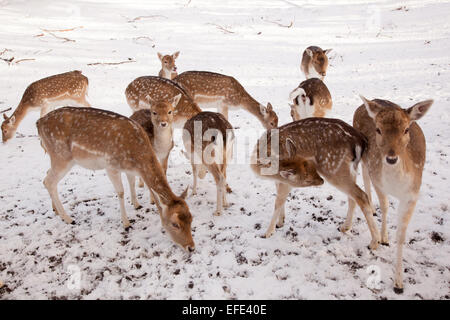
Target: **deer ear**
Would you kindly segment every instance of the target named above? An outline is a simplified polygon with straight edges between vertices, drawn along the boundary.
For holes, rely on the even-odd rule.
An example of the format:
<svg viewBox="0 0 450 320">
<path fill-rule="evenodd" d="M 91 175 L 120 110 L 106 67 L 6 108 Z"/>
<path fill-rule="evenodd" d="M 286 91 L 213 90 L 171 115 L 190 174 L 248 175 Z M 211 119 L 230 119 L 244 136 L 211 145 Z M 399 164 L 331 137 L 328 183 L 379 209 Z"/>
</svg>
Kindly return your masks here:
<svg viewBox="0 0 450 320">
<path fill-rule="evenodd" d="M 161 200 L 161 199 L 158 194 L 151 189 L 150 190 L 150 191 L 155 201 L 155 203 L 157 207 L 160 214 L 160 215 L 164 214 L 167 210 L 167 205 L 164 204 Z"/>
<path fill-rule="evenodd" d="M 180 196 L 180 198 L 183 198 L 181 199 L 185 200 L 188 194 L 189 186 L 187 186 L 187 187 Z"/>
<path fill-rule="evenodd" d="M 159 52 L 157 52 L 157 55 L 160 61 L 162 61 L 163 55 Z"/>
<path fill-rule="evenodd" d="M 291 177 L 295 175 L 295 171 L 293 169 L 289 169 L 289 170 L 280 171 L 279 173 L 282 178 L 289 180 Z"/>
<path fill-rule="evenodd" d="M 10 117 L 9 120 L 10 124 L 14 124 L 15 122 L 15 116 L 14 115 Z"/>
<path fill-rule="evenodd" d="M 173 59 L 177 59 L 180 53 L 180 51 L 178 51 L 173 54 L 172 55 Z"/>
<path fill-rule="evenodd" d="M 334 49 L 327 49 L 322 51 L 325 53 L 328 57 L 328 54 Z"/>
<path fill-rule="evenodd" d="M 418 120 L 424 116 L 427 112 L 433 103 L 435 101 L 431 100 L 427 100 L 418 103 L 414 105 L 410 108 L 406 110 L 409 116 L 411 121 L 415 121 Z"/>
<path fill-rule="evenodd" d="M 5 115 L 7 114 L 3 114 L 4 121 L 5 120 L 7 120 L 9 118 Z"/>
<path fill-rule="evenodd" d="M 311 57 L 313 57 L 313 51 L 308 48 L 304 51 Z"/>
<path fill-rule="evenodd" d="M 263 116 L 264 115 L 267 113 L 267 108 L 263 105 L 260 104 L 260 112 Z"/>
<path fill-rule="evenodd" d="M 285 143 L 286 149 L 290 158 L 294 157 L 296 153 L 296 148 L 294 143 L 292 139 L 288 138 L 287 138 Z"/>
<path fill-rule="evenodd" d="M 171 103 L 174 108 L 176 107 L 179 102 L 181 98 L 182 94 L 181 93 L 171 99 Z"/>
<path fill-rule="evenodd" d="M 266 108 L 267 112 L 271 112 L 273 109 L 273 108 L 270 102 L 268 103 Z"/>
<path fill-rule="evenodd" d="M 381 112 L 381 107 L 376 103 L 365 98 L 364 96 L 360 95 L 360 97 L 363 102 L 370 117 L 374 119 L 378 113 L 380 110 Z"/>
</svg>

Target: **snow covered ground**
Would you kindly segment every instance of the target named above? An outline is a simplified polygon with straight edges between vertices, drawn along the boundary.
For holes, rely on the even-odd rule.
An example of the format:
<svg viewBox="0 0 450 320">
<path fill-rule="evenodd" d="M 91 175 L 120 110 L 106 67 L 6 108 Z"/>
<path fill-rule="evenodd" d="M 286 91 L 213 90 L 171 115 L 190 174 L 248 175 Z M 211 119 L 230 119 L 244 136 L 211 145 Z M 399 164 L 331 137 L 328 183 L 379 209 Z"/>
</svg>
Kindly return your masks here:
<svg viewBox="0 0 450 320">
<path fill-rule="evenodd" d="M 150 205 L 148 191 L 139 190 L 142 209 L 135 211 L 127 201 L 128 216 L 135 220 L 132 231 L 125 232 L 121 225 L 118 200 L 105 173 L 76 168 L 59 184 L 59 192 L 66 208 L 77 224 L 68 226 L 52 212 L 49 196 L 42 183 L 50 162 L 40 146 L 35 126 L 38 114 L 30 114 L 19 127 L 18 136 L 0 148 L 0 278 L 6 285 L 0 289 L 0 299 L 82 298 L 87 299 L 234 299 L 450 299 L 450 265 L 449 168 L 450 138 L 448 108 L 450 101 L 450 1 L 386 1 L 347 0 L 235 1 L 167 0 L 51 1 L 0 0 L 0 51 L 4 59 L 15 58 L 10 65 L 0 59 L 0 110 L 16 106 L 28 84 L 46 76 L 76 69 L 82 70 L 90 82 L 90 101 L 95 106 L 127 115 L 131 114 L 123 93 L 129 82 L 140 75 L 156 75 L 161 67 L 156 52 L 169 53 L 181 50 L 177 63 L 179 71 L 206 70 L 234 75 L 260 103 L 272 102 L 282 124 L 290 121 L 288 94 L 303 78 L 299 68 L 301 52 L 310 44 L 334 49 L 326 81 L 334 101 L 332 116 L 351 123 L 353 112 L 361 104 L 357 94 L 391 100 L 405 107 L 431 97 L 436 100 L 430 111 L 420 122 L 427 140 L 427 156 L 420 199 L 409 227 L 404 253 L 405 293 L 399 297 L 393 291 L 393 262 L 395 255 L 396 201 L 392 200 L 388 221 L 391 245 L 371 253 L 367 248 L 370 237 L 363 215 L 358 211 L 352 232 L 345 236 L 337 230 L 346 214 L 346 196 L 329 186 L 293 190 L 288 200 L 285 226 L 268 239 L 261 238 L 270 221 L 275 197 L 273 183 L 257 179 L 246 164 L 233 164 L 228 171 L 228 181 L 233 191 L 228 200 L 233 204 L 221 217 L 212 216 L 215 206 L 215 187 L 210 176 L 199 183 L 199 195 L 188 197 L 188 203 L 194 218 L 192 229 L 197 251 L 189 256 L 173 244 L 162 229 L 155 207 Z M 192 180 L 190 164 L 182 162 L 179 141 L 171 156 L 167 178 L 178 195 Z M 230 122 L 237 128 L 261 129 L 257 120 L 245 112 L 231 112 Z M 370 289 L 367 285 L 372 268 L 379 270 L 379 289 Z M 133 61 L 118 65 L 87 65 L 91 63 Z M 80 287 L 76 286 L 78 274 L 81 278 Z M 76 29 L 64 32 L 47 30 Z"/>
</svg>

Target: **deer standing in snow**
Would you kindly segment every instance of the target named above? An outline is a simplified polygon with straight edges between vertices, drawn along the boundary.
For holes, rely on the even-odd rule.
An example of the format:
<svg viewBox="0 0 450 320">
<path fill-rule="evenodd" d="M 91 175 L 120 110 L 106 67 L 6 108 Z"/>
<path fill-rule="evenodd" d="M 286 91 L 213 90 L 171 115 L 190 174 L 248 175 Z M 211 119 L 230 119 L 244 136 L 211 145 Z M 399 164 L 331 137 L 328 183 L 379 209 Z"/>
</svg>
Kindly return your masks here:
<svg viewBox="0 0 450 320">
<path fill-rule="evenodd" d="M 363 212 L 368 224 L 372 239 L 369 247 L 374 250 L 378 247 L 380 240 L 380 235 L 373 218 L 373 212 L 371 204 L 366 194 L 360 189 L 356 183 L 357 167 L 367 146 L 366 138 L 352 127 L 339 119 L 315 118 L 308 118 L 278 127 L 278 141 L 273 142 L 274 146 L 279 142 L 277 151 L 272 155 L 272 137 L 270 129 L 260 138 L 253 155 L 252 168 L 257 175 L 261 176 L 261 168 L 267 165 L 268 161 L 274 161 L 282 164 L 286 162 L 300 162 L 309 161 L 315 168 L 320 176 L 348 196 L 349 203 L 348 212 L 353 211 L 356 202 Z M 281 171 L 262 177 L 275 180 L 277 184 L 277 194 L 273 217 L 265 236 L 269 237 L 273 234 L 276 225 L 280 228 L 284 223 L 284 207 L 286 199 L 292 187 L 314 185 L 319 185 L 324 182 L 313 174 L 311 165 L 301 168 L 296 166 L 297 172 L 285 173 Z M 304 176 L 308 179 L 300 179 L 300 184 L 294 184 L 299 177 Z M 280 181 L 280 175 L 286 182 Z M 266 140 L 268 145 L 263 145 Z"/>
<path fill-rule="evenodd" d="M 183 132 L 183 140 L 186 150 L 186 156 L 190 159 L 193 170 L 193 194 L 196 194 L 197 186 L 197 175 L 203 180 L 207 169 L 213 176 L 216 184 L 217 194 L 217 208 L 214 215 L 220 215 L 224 207 L 229 207 L 226 198 L 226 193 L 232 191 L 228 187 L 226 181 L 226 175 L 227 165 L 231 159 L 232 155 L 234 140 L 234 134 L 232 125 L 228 122 L 222 114 L 213 112 L 201 112 L 187 121 L 185 124 Z"/>
<path fill-rule="evenodd" d="M 310 117 L 325 117 L 332 107 L 332 101 L 330 92 L 324 83 L 319 78 L 311 78 L 300 83 L 300 85 L 290 93 L 290 100 L 292 101 L 291 108 L 291 114 L 293 121 L 295 121 Z"/>
<path fill-rule="evenodd" d="M 172 80 L 178 75 L 177 72 L 177 68 L 175 64 L 175 61 L 178 57 L 180 52 L 178 51 L 171 55 L 163 55 L 159 52 L 157 53 L 158 57 L 161 62 L 162 66 L 162 68 L 159 72 L 159 77 L 161 77 Z"/>
<path fill-rule="evenodd" d="M 228 108 L 242 108 L 255 116 L 267 130 L 278 126 L 278 118 L 270 103 L 265 106 L 261 104 L 248 94 L 244 88 L 235 78 L 217 73 L 202 71 L 189 71 L 181 73 L 173 80 L 180 84 L 191 96 L 196 103 L 200 105 L 205 104 L 212 104 L 216 105 L 221 113 L 228 119 Z"/>
<path fill-rule="evenodd" d="M 332 49 L 323 50 L 319 47 L 315 46 L 307 47 L 303 53 L 301 64 L 300 66 L 301 70 L 305 75 L 306 79 L 314 78 L 318 78 L 323 81 L 327 71 L 328 63 L 328 55 Z"/>
<path fill-rule="evenodd" d="M 81 74 L 81 71 L 71 71 L 41 79 L 29 85 L 26 89 L 19 104 L 12 115 L 8 117 L 4 114 L 4 120 L 1 126 L 3 143 L 13 137 L 20 123 L 29 111 L 40 111 L 40 116 L 43 116 L 58 106 L 71 105 L 86 107 L 91 107 L 87 100 L 88 86 L 88 78 Z"/>
<path fill-rule="evenodd" d="M 152 101 L 166 101 L 173 98 L 181 93 L 181 97 L 174 111 L 173 120 L 174 127 L 182 128 L 185 122 L 193 116 L 201 112 L 202 111 L 196 103 L 192 99 L 188 93 L 178 84 L 170 80 L 159 77 L 149 76 L 143 76 L 132 81 L 127 87 L 125 93 L 128 104 L 133 111 L 137 111 L 141 109 L 150 109 Z"/>
<path fill-rule="evenodd" d="M 184 199 L 187 194 L 187 190 L 179 197 L 173 193 L 167 181 L 166 176 L 156 156 L 149 139 L 143 128 L 128 118 L 112 112 L 91 108 L 81 108 L 65 107 L 53 111 L 37 121 L 37 125 L 42 147 L 50 155 L 51 167 L 44 180 L 44 184 L 50 195 L 55 212 L 67 223 L 73 223 L 72 219 L 66 213 L 59 198 L 57 190 L 57 184 L 67 173 L 76 164 L 88 169 L 95 170 L 105 169 L 119 198 L 123 226 L 127 229 L 130 225 L 124 206 L 124 191 L 121 178 L 121 172 L 134 176 L 140 176 L 150 189 L 157 203 L 162 224 L 174 241 L 186 250 L 194 251 L 194 244 L 191 233 L 192 216 Z"/>
<path fill-rule="evenodd" d="M 168 161 L 170 153 L 174 145 L 173 140 L 173 128 L 172 126 L 174 110 L 181 97 L 181 93 L 167 102 L 163 101 L 155 102 L 151 103 L 151 109 L 143 109 L 135 112 L 130 118 L 138 123 L 143 127 L 151 142 L 154 151 L 162 167 L 165 174 L 167 173 Z M 137 201 L 135 190 L 135 181 L 134 176 L 128 175 L 132 201 L 132 202 L 136 209 L 140 207 Z M 144 182 L 140 178 L 140 187 L 144 187 Z"/>
<path fill-rule="evenodd" d="M 387 214 L 389 204 L 387 195 L 393 196 L 399 200 L 397 232 L 397 255 L 395 273 L 394 292 L 403 293 L 403 269 L 402 265 L 403 247 L 405 240 L 407 228 L 419 197 L 426 152 L 426 143 L 424 135 L 420 127 L 416 122 L 428 111 L 434 100 L 421 101 L 408 109 L 403 109 L 390 101 L 377 99 L 370 101 L 361 96 L 364 104 L 357 109 L 354 115 L 353 122 L 354 127 L 362 132 L 368 139 L 368 149 L 363 155 L 363 177 L 366 193 L 371 198 L 371 182 L 374 187 L 379 199 L 382 216 L 381 243 L 388 245 Z M 349 210 L 343 230 L 347 231 L 351 228 L 353 211 Z"/>
</svg>

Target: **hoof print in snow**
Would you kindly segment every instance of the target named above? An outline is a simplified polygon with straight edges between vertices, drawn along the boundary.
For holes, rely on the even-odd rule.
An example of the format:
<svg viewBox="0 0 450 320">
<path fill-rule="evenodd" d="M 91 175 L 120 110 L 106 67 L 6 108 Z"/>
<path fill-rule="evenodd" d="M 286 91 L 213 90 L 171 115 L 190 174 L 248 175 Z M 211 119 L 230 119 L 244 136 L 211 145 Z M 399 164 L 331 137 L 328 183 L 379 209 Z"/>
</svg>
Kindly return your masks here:
<svg viewBox="0 0 450 320">
<path fill-rule="evenodd" d="M 442 237 L 442 233 L 433 231 L 431 234 L 431 240 L 435 243 L 439 243 L 444 241 L 444 238 Z"/>
</svg>

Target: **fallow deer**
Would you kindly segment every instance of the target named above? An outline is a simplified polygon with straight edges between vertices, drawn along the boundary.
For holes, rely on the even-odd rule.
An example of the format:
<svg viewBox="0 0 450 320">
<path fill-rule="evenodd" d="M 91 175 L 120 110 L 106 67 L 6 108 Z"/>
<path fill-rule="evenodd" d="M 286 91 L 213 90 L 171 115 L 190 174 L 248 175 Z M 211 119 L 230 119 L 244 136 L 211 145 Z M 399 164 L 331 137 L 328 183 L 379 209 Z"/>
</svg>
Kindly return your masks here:
<svg viewBox="0 0 450 320">
<path fill-rule="evenodd" d="M 403 293 L 403 269 L 402 265 L 403 245 L 405 241 L 407 228 L 418 200 L 426 154 L 426 143 L 424 135 L 420 127 L 416 122 L 428 111 L 434 100 L 428 100 L 420 102 L 407 109 L 403 109 L 390 101 L 377 99 L 370 101 L 361 96 L 363 103 L 355 112 L 353 120 L 354 127 L 362 132 L 368 139 L 368 150 L 363 155 L 363 178 L 367 196 L 371 197 L 370 182 L 374 187 L 379 199 L 382 216 L 381 243 L 388 245 L 387 214 L 389 204 L 387 195 L 391 195 L 399 200 L 397 232 L 397 253 L 395 271 L 394 292 Z M 353 211 L 349 210 L 344 229 L 348 231 L 351 227 Z"/>
<path fill-rule="evenodd" d="M 135 112 L 130 118 L 138 123 L 143 127 L 151 142 L 154 151 L 162 167 L 165 174 L 167 173 L 169 155 L 174 145 L 173 140 L 173 128 L 172 126 L 174 110 L 181 97 L 181 93 L 167 102 L 163 101 L 155 102 L 151 104 L 151 109 L 143 109 Z M 130 187 L 132 202 L 136 209 L 140 207 L 137 201 L 135 190 L 135 176 L 127 175 Z M 140 187 L 144 187 L 144 182 L 140 178 Z"/>
<path fill-rule="evenodd" d="M 348 212 L 353 210 L 356 202 L 363 212 L 368 223 L 372 238 L 369 248 L 374 250 L 378 247 L 380 240 L 380 235 L 373 218 L 373 212 L 371 204 L 367 196 L 356 184 L 357 167 L 367 146 L 366 138 L 351 126 L 338 119 L 316 118 L 309 118 L 284 125 L 275 130 L 279 138 L 274 141 L 275 149 L 272 145 L 272 134 L 270 129 L 260 138 L 253 154 L 252 167 L 255 173 L 261 176 L 261 166 L 267 166 L 267 161 L 274 162 L 282 164 L 287 161 L 294 162 L 310 161 L 315 167 L 319 175 L 339 190 L 347 194 L 349 202 Z M 270 237 L 273 233 L 276 225 L 280 228 L 284 223 L 284 204 L 291 189 L 297 185 L 291 183 L 288 174 L 287 179 L 281 173 L 272 175 L 277 184 L 277 194 L 273 217 L 265 236 Z M 304 168 L 307 177 L 300 186 L 319 185 L 323 182 L 310 172 L 313 167 L 309 166 Z M 280 177 L 285 178 L 285 182 L 280 182 Z M 270 175 L 264 177 L 271 179 Z"/>
<path fill-rule="evenodd" d="M 202 179 L 205 175 L 207 169 L 213 176 L 216 184 L 217 192 L 217 208 L 214 215 L 220 215 L 224 207 L 228 206 L 226 198 L 227 189 L 226 176 L 227 165 L 231 159 L 234 142 L 234 134 L 232 125 L 228 122 L 222 114 L 213 112 L 201 112 L 187 121 L 185 124 L 183 132 L 183 141 L 186 149 L 187 155 L 191 162 L 193 170 L 193 194 L 197 193 L 197 175 Z"/>
<path fill-rule="evenodd" d="M 70 105 L 90 107 L 87 97 L 88 89 L 88 78 L 82 75 L 81 71 L 71 71 L 41 79 L 29 85 L 26 89 L 19 104 L 12 115 L 8 118 L 4 113 L 4 121 L 1 126 L 3 143 L 13 137 L 20 123 L 29 111 L 40 111 L 41 117 L 59 106 Z"/>
<path fill-rule="evenodd" d="M 302 72 L 305 74 L 306 79 L 314 78 L 318 78 L 323 81 L 327 71 L 328 63 L 328 54 L 333 50 L 331 49 L 322 50 L 320 47 L 315 46 L 311 46 L 306 48 L 303 55 L 300 67 Z"/>
<path fill-rule="evenodd" d="M 162 68 L 159 72 L 159 77 L 161 77 L 172 80 L 173 79 L 178 75 L 177 72 L 177 68 L 175 64 L 175 61 L 178 57 L 180 52 L 178 51 L 171 55 L 163 55 L 159 52 L 157 53 L 158 57 L 161 62 L 162 66 Z"/>
<path fill-rule="evenodd" d="M 221 113 L 228 119 L 228 108 L 242 108 L 255 116 L 267 130 L 278 126 L 278 118 L 270 103 L 265 106 L 261 104 L 251 97 L 240 83 L 233 77 L 211 72 L 201 71 L 189 71 L 181 73 L 173 80 L 180 84 L 191 96 L 196 103 L 200 105 L 205 104 L 212 104 L 216 105 Z"/>
<path fill-rule="evenodd" d="M 44 180 L 44 184 L 50 195 L 55 212 L 67 223 L 74 223 L 64 209 L 58 195 L 57 184 L 68 172 L 76 164 L 88 169 L 95 170 L 105 169 L 119 198 L 123 226 L 127 229 L 130 225 L 125 209 L 124 200 L 124 191 L 121 178 L 121 172 L 141 177 L 154 195 L 159 211 L 162 224 L 174 241 L 186 250 L 194 251 L 194 243 L 191 233 L 192 216 L 184 199 L 187 194 L 187 189 L 180 197 L 175 195 L 170 188 L 163 170 L 154 152 L 149 139 L 143 128 L 131 119 L 109 111 L 91 108 L 85 108 L 63 107 L 52 112 L 37 121 L 37 125 L 42 147 L 50 155 L 51 167 Z"/>
<path fill-rule="evenodd" d="M 325 117 L 332 107 L 332 101 L 330 93 L 324 82 L 317 78 L 311 78 L 300 83 L 300 85 L 290 93 L 290 100 L 292 101 L 291 108 L 291 114 L 293 121 L 295 121 L 310 117 Z"/>
<path fill-rule="evenodd" d="M 144 76 L 136 79 L 127 86 L 125 93 L 128 104 L 133 111 L 137 111 L 141 109 L 149 109 L 152 101 L 166 101 L 173 98 L 181 93 L 181 97 L 174 111 L 174 117 L 173 121 L 174 127 L 182 128 L 185 122 L 193 116 L 201 112 L 202 111 L 196 103 L 192 99 L 188 93 L 178 84 L 170 80 L 164 78 L 151 76 Z"/>
</svg>

